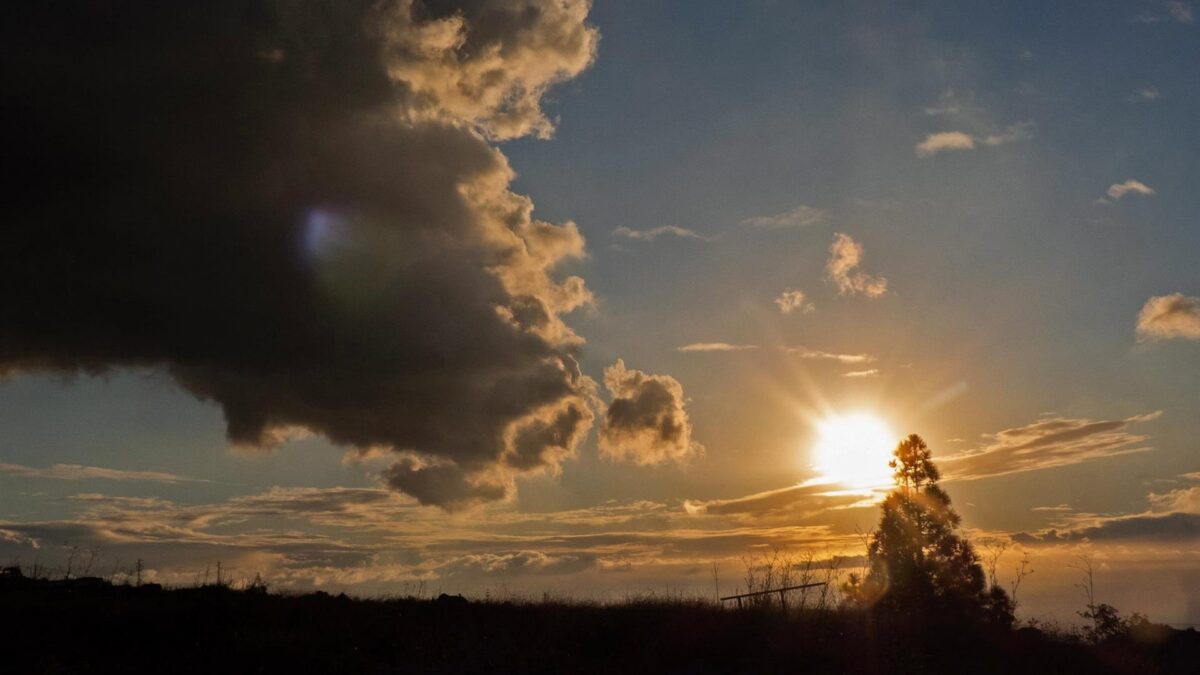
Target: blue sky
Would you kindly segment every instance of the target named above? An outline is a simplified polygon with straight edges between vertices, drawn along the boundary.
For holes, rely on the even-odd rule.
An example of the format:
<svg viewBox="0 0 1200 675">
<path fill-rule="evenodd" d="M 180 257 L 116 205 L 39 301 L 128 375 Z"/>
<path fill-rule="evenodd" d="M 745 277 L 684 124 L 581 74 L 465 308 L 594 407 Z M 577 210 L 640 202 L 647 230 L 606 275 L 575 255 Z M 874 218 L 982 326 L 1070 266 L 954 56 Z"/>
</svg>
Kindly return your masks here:
<svg viewBox="0 0 1200 675">
<path fill-rule="evenodd" d="M 1172 411 L 1160 431 L 1179 448 L 1178 467 L 1188 468 L 1188 439 L 1195 436 L 1197 352 L 1190 344 L 1137 345 L 1133 318 L 1147 298 L 1200 285 L 1194 178 L 1198 136 L 1192 130 L 1198 91 L 1194 25 L 1175 21 L 1144 23 L 1137 17 L 1160 9 L 1151 3 L 1073 4 L 922 3 L 887 8 L 878 3 L 655 4 L 602 2 L 593 13 L 604 37 L 596 66 L 556 94 L 553 110 L 563 119 L 554 142 L 520 141 L 504 148 L 521 174 L 516 183 L 549 219 L 572 218 L 588 238 L 593 257 L 581 264 L 604 309 L 575 320 L 589 340 L 587 358 L 598 369 L 615 354 L 661 364 L 682 380 L 714 378 L 708 388 L 688 387 L 699 407 L 730 383 L 712 370 L 726 365 L 668 352 L 684 343 L 715 340 L 749 344 L 778 338 L 849 351 L 895 350 L 895 361 L 919 359 L 916 370 L 940 371 L 948 354 L 961 360 L 936 376 L 972 385 L 972 424 L 956 426 L 951 436 L 974 434 L 1047 411 L 1116 415 L 1129 406 Z M 834 229 L 865 241 L 867 260 L 891 281 L 893 292 L 878 303 L 820 303 L 811 317 L 770 317 L 769 335 L 751 316 L 773 309 L 765 300 L 786 285 L 830 294 L 819 281 L 826 246 Z M 959 130 L 986 136 L 1024 122 L 1031 139 L 920 159 L 913 149 L 928 133 Z M 827 211 L 829 223 L 799 231 L 747 232 L 742 220 L 786 211 L 802 204 Z M 611 236 L 616 227 L 647 229 L 671 224 L 723 239 L 712 243 L 664 236 L 648 245 Z M 1097 206 L 1107 187 L 1131 178 L 1145 181 L 1158 194 Z M 700 428 L 730 426 L 715 412 L 694 415 Z"/>
</svg>

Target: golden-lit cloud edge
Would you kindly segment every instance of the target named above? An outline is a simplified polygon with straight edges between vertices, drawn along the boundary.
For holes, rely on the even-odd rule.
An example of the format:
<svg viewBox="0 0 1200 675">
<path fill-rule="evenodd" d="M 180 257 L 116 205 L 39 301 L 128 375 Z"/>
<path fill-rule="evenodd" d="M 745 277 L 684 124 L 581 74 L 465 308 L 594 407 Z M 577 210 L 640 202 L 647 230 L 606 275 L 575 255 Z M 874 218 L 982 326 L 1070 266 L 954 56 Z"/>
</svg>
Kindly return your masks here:
<svg viewBox="0 0 1200 675">
<path fill-rule="evenodd" d="M 947 481 L 973 480 L 1016 473 L 1057 468 L 1099 459 L 1149 451 L 1149 436 L 1131 431 L 1131 427 L 1156 420 L 1163 414 L 1161 410 L 1122 419 L 1104 420 L 1050 416 L 1022 426 L 1007 429 L 985 436 L 990 442 L 981 447 L 937 458 Z"/>
</svg>

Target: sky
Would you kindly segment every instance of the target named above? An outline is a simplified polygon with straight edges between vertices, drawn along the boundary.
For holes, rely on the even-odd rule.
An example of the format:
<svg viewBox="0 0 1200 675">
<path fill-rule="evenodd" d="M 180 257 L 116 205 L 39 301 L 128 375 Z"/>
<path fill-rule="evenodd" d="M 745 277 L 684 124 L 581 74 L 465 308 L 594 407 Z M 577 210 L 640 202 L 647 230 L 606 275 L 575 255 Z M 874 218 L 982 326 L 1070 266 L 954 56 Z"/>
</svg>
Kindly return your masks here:
<svg viewBox="0 0 1200 675">
<path fill-rule="evenodd" d="M 887 439 L 917 432 L 931 446 L 966 532 L 982 551 L 1008 546 L 996 569 L 1006 587 L 1023 555 L 1035 571 L 1019 587 L 1020 614 L 1069 621 L 1083 602 L 1073 564 L 1094 560 L 1099 599 L 1173 624 L 1200 623 L 1200 133 L 1200 27 L 1190 2 L 711 2 L 395 0 L 391 2 L 212 3 L 202 8 L 28 7 L 3 30 L 5 95 L 18 113 L 5 139 L 22 178 L 10 185 L 0 282 L 0 558 L 61 568 L 78 551 L 99 551 L 92 573 L 126 570 L 140 557 L 151 580 L 194 584 L 215 566 L 278 586 L 370 594 L 424 591 L 618 598 L 628 594 L 732 591 L 749 561 L 775 550 L 856 570 L 886 482 Z"/>
</svg>

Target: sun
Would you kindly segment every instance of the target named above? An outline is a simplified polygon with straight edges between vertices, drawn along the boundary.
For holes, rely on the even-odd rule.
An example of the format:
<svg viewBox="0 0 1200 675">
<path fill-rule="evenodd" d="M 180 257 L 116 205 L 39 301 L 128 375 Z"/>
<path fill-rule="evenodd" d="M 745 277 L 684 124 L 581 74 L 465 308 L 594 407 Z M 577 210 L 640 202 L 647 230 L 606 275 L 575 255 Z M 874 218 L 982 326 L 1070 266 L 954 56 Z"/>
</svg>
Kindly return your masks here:
<svg viewBox="0 0 1200 675">
<path fill-rule="evenodd" d="M 890 484 L 892 477 L 892 470 L 888 465 L 898 438 L 883 420 L 869 413 L 853 413 L 828 417 L 817 424 L 819 436 L 813 455 L 813 465 L 824 480 L 856 488 L 876 487 Z"/>
</svg>

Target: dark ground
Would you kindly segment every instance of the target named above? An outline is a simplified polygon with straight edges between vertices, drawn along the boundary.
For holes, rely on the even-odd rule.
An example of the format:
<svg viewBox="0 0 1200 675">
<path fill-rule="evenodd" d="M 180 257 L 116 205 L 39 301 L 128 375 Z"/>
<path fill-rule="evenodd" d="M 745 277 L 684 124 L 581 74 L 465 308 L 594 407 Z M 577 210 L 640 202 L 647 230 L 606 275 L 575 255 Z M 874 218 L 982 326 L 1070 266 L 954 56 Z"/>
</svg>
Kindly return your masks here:
<svg viewBox="0 0 1200 675">
<path fill-rule="evenodd" d="M 634 602 L 605 605 L 552 603 L 467 602 L 456 598 L 367 600 L 322 594 L 286 596 L 213 587 L 166 590 L 150 587 L 111 586 L 101 581 L 52 582 L 23 579 L 0 582 L 0 673 L 240 673 L 244 672 L 449 673 L 810 673 L 1200 673 L 1200 633 L 1153 626 L 1098 647 L 1028 629 L 1016 631 L 910 616 L 875 616 L 859 611 L 783 613 L 777 610 L 723 610 L 698 602 Z"/>
</svg>

